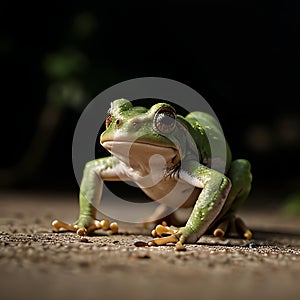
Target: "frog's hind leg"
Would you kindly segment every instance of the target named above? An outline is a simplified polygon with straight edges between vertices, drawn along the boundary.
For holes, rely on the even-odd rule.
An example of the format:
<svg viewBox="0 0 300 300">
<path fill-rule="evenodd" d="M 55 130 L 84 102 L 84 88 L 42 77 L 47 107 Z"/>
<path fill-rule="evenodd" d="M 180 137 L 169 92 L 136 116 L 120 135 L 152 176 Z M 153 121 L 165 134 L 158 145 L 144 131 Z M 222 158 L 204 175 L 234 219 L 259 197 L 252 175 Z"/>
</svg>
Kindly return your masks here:
<svg viewBox="0 0 300 300">
<path fill-rule="evenodd" d="M 223 237 L 227 233 L 234 233 L 238 232 L 242 234 L 246 239 L 252 239 L 252 233 L 247 227 L 241 219 L 236 217 L 236 213 L 242 204 L 248 196 L 251 189 L 252 175 L 250 170 L 251 168 L 250 164 L 247 160 L 239 159 L 232 162 L 229 171 L 227 175 L 231 181 L 232 185 L 231 189 L 226 202 L 222 210 L 220 215 L 212 227 L 214 236 Z"/>
</svg>

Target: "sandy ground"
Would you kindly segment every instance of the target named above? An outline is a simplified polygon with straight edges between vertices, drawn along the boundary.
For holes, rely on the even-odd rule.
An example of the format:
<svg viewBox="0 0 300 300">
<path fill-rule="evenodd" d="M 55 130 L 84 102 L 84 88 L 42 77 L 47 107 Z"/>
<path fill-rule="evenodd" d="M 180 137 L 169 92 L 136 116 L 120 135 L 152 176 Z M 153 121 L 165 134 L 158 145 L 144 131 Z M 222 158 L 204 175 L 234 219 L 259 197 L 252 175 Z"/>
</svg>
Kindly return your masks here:
<svg viewBox="0 0 300 300">
<path fill-rule="evenodd" d="M 254 230 L 254 239 L 250 241 L 234 238 L 218 239 L 207 236 L 202 237 L 197 244 L 187 246 L 186 252 L 175 251 L 173 246 L 150 247 L 137 247 L 133 244 L 137 241 L 150 241 L 149 229 L 130 224 L 120 224 L 120 234 L 107 236 L 99 231 L 99 235 L 90 237 L 84 242 L 73 233 L 52 233 L 50 224 L 53 219 L 57 218 L 70 222 L 75 220 L 78 211 L 76 195 L 65 194 L 57 195 L 48 194 L 1 192 L 0 197 L 0 296 L 2 300 L 18 299 L 184 299 L 284 299 L 299 299 L 300 289 L 299 281 L 300 275 L 300 218 L 289 218 L 279 213 L 276 208 L 253 209 L 241 211 L 241 215 Z"/>
</svg>

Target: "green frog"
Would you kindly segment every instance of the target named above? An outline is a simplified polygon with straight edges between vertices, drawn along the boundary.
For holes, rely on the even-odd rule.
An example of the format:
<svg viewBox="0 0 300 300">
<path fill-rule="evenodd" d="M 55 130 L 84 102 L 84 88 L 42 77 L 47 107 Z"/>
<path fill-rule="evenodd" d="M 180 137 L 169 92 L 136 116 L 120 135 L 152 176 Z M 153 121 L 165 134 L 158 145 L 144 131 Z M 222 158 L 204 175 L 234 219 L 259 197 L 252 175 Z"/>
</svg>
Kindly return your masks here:
<svg viewBox="0 0 300 300">
<path fill-rule="evenodd" d="M 111 225 L 105 220 L 100 221 L 96 219 L 97 210 L 94 204 L 98 202 L 102 193 L 103 181 L 133 181 L 148 197 L 161 203 L 150 219 L 162 221 L 170 207 L 192 207 L 191 213 L 180 227 L 169 226 L 164 222 L 156 226 L 152 233 L 155 238 L 148 245 L 163 245 L 169 243 L 175 243 L 180 246 L 184 243 L 195 243 L 204 234 L 210 231 L 215 237 L 222 237 L 228 233 L 239 233 L 246 239 L 252 239 L 252 233 L 240 218 L 236 217 L 236 212 L 247 197 L 250 191 L 252 178 L 249 161 L 242 159 L 232 160 L 230 148 L 224 138 L 222 131 L 217 120 L 210 114 L 203 112 L 193 112 L 184 117 L 176 113 L 174 107 L 168 103 L 157 103 L 149 109 L 139 106 L 135 106 L 129 101 L 125 99 L 119 99 L 112 102 L 105 122 L 106 130 L 101 134 L 100 141 L 101 145 L 110 152 L 111 156 L 93 160 L 86 164 L 80 188 L 79 202 L 80 206 L 79 218 L 75 223 L 69 224 L 56 220 L 52 223 L 54 230 L 58 232 L 62 229 L 75 232 L 81 236 L 89 234 L 100 228 L 118 232 L 118 225 L 114 221 Z M 218 146 L 218 142 L 225 144 L 223 159 L 221 164 L 216 162 L 220 157 L 213 157 L 218 151 L 212 152 L 211 141 Z M 169 220 L 175 220 L 175 212 L 168 216 Z"/>
</svg>

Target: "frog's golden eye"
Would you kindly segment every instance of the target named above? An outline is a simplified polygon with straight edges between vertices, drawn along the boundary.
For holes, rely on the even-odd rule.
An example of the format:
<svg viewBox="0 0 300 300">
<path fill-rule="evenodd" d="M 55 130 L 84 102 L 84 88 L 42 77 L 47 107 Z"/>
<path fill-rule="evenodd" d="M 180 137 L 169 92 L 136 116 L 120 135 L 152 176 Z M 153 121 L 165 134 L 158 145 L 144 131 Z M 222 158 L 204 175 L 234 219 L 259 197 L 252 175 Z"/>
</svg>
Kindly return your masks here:
<svg viewBox="0 0 300 300">
<path fill-rule="evenodd" d="M 105 125 L 107 129 L 110 125 L 112 121 L 112 116 L 110 115 L 108 115 L 106 119 L 105 124 Z"/>
<path fill-rule="evenodd" d="M 176 126 L 176 114 L 174 110 L 172 108 L 168 107 L 164 107 L 162 108 L 156 112 L 154 119 L 154 128 L 158 133 L 167 134 L 171 133 L 175 128 Z"/>
</svg>

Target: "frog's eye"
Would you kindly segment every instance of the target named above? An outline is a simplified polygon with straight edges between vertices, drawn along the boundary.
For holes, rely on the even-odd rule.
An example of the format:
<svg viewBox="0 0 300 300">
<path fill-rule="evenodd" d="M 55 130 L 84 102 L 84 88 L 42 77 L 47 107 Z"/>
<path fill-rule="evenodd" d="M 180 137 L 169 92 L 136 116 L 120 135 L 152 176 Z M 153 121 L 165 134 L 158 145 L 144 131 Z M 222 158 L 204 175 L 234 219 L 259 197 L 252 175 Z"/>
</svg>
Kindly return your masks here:
<svg viewBox="0 0 300 300">
<path fill-rule="evenodd" d="M 175 129 L 176 125 L 176 115 L 173 109 L 172 109 L 168 107 L 164 107 L 162 108 L 156 112 L 154 119 L 154 129 L 159 133 L 168 134 L 172 132 Z"/>
<path fill-rule="evenodd" d="M 106 118 L 105 125 L 107 129 L 110 125 L 112 121 L 112 116 L 109 114 Z"/>
</svg>

